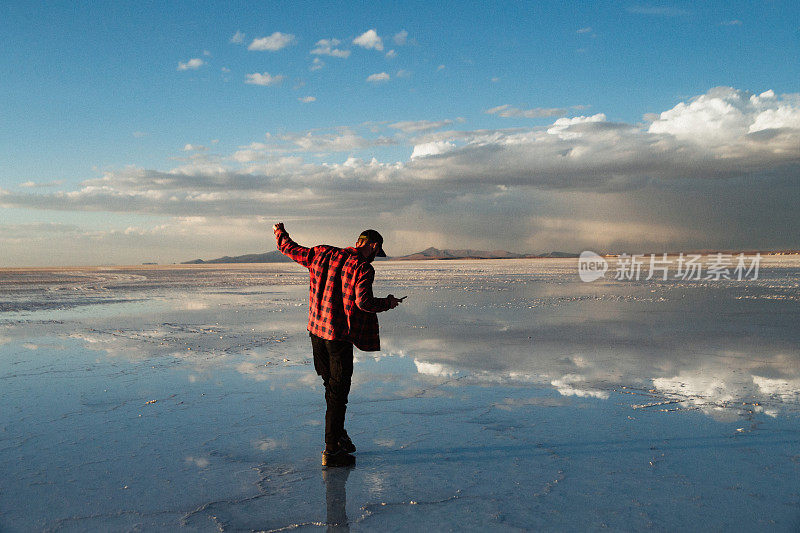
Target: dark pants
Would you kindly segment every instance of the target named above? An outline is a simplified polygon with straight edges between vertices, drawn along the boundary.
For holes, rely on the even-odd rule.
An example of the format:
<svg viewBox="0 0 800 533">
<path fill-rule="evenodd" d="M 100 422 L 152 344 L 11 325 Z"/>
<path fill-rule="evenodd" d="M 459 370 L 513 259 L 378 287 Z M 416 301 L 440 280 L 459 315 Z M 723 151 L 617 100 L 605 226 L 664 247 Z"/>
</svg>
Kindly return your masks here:
<svg viewBox="0 0 800 533">
<path fill-rule="evenodd" d="M 339 439 L 344 430 L 344 422 L 353 369 L 353 344 L 346 341 L 332 341 L 323 339 L 310 333 L 312 343 L 315 371 L 322 377 L 325 390 L 325 397 L 327 406 L 325 420 L 325 442 L 327 450 L 336 450 L 339 446 Z"/>
</svg>

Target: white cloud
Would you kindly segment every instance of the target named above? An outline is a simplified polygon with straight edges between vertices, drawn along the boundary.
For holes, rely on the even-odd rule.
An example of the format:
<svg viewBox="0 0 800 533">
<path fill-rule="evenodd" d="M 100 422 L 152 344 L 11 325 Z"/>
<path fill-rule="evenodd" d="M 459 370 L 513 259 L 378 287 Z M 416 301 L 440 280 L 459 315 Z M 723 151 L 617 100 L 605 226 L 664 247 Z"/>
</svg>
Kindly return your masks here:
<svg viewBox="0 0 800 533">
<path fill-rule="evenodd" d="M 209 466 L 210 462 L 207 458 L 201 457 L 197 457 L 187 456 L 185 459 L 186 463 L 195 465 L 199 468 L 203 469 Z"/>
<path fill-rule="evenodd" d="M 425 143 L 414 146 L 411 156 L 411 160 L 425 157 L 439 155 L 449 152 L 456 149 L 456 145 L 450 142 L 444 141 L 435 141 L 433 142 Z"/>
<path fill-rule="evenodd" d="M 259 51 L 277 51 L 288 46 L 296 41 L 296 37 L 292 34 L 286 34 L 279 32 L 274 32 L 272 35 L 265 37 L 254 39 L 248 47 L 248 50 Z"/>
<path fill-rule="evenodd" d="M 316 101 L 316 97 L 312 96 L 306 96 L 304 97 L 300 97 L 299 96 L 298 101 L 302 103 L 309 103 L 314 102 Z"/>
<path fill-rule="evenodd" d="M 736 382 L 737 378 L 729 372 L 716 371 L 713 375 L 706 372 L 699 372 L 695 371 L 682 373 L 676 376 L 656 378 L 652 380 L 653 387 L 660 392 L 669 394 L 682 399 L 688 403 L 714 409 L 709 404 L 722 404 L 735 400 L 735 394 L 740 388 Z"/>
<path fill-rule="evenodd" d="M 392 59 L 398 56 L 395 50 L 393 49 L 391 50 L 389 50 L 385 55 L 386 58 L 388 59 Z"/>
<path fill-rule="evenodd" d="M 246 74 L 246 84 L 250 84 L 264 86 L 272 86 L 281 84 L 286 77 L 282 75 L 271 75 L 267 72 L 262 73 L 258 73 Z"/>
<path fill-rule="evenodd" d="M 453 120 L 447 119 L 440 121 L 430 121 L 426 120 L 414 121 L 406 121 L 389 124 L 389 128 L 401 130 L 405 133 L 415 133 L 435 130 L 453 124 Z"/>
<path fill-rule="evenodd" d="M 346 187 L 357 174 L 362 185 L 378 186 L 388 174 L 397 182 L 409 184 L 409 194 L 414 195 L 421 183 L 438 184 L 448 190 L 494 187 L 499 185 L 562 189 L 620 190 L 640 186 L 643 180 L 702 179 L 744 175 L 795 165 L 800 156 L 800 122 L 795 114 L 800 110 L 800 99 L 763 94 L 754 97 L 761 110 L 752 112 L 748 123 L 735 129 L 729 145 L 709 145 L 705 143 L 706 130 L 689 127 L 678 130 L 669 113 L 660 115 L 668 132 L 654 132 L 634 125 L 608 122 L 604 114 L 559 119 L 546 129 L 539 128 L 500 130 L 440 131 L 413 140 L 415 159 L 403 163 L 359 162 L 341 163 L 273 162 L 271 154 L 282 151 L 302 151 L 310 153 L 335 153 L 391 144 L 398 140 L 366 138 L 347 128 L 331 134 L 312 132 L 285 135 L 271 139 L 272 144 L 247 148 L 269 163 L 240 169 L 224 167 L 212 160 L 204 166 L 185 166 L 166 173 L 141 169 L 109 172 L 102 178 L 87 180 L 75 191 L 36 195 L 23 195 L 9 191 L 0 192 L 0 204 L 11 206 L 38 205 L 47 208 L 73 209 L 150 210 L 169 212 L 180 204 L 191 210 L 197 192 L 213 192 L 233 202 L 237 191 L 263 188 L 266 193 L 274 181 L 326 193 L 327 187 Z M 410 132 L 424 132 L 444 126 L 447 122 L 421 121 L 395 123 L 393 129 Z M 707 119 L 706 108 L 687 106 L 680 115 L 680 124 L 694 124 L 687 115 L 693 111 Z M 758 119 L 766 121 L 772 114 L 775 127 L 749 132 Z M 713 90 L 692 102 L 703 102 L 717 93 Z M 740 100 L 751 102 L 746 92 Z M 254 160 L 252 153 L 241 161 Z M 193 176 L 185 182 L 180 175 Z M 166 201 L 174 195 L 179 201 Z"/>
<path fill-rule="evenodd" d="M 455 371 L 439 363 L 431 363 L 419 360 L 415 358 L 414 363 L 418 373 L 421 374 L 440 377 L 448 377 L 454 375 Z"/>
<path fill-rule="evenodd" d="M 141 138 L 146 136 L 148 134 L 145 132 L 139 131 L 135 131 L 131 134 L 136 138 Z"/>
<path fill-rule="evenodd" d="M 325 55 L 340 58 L 346 58 L 350 56 L 351 51 L 337 48 L 336 47 L 341 44 L 341 41 L 337 39 L 321 39 L 316 43 L 315 48 L 310 51 L 311 54 L 320 55 Z"/>
<path fill-rule="evenodd" d="M 183 146 L 183 151 L 204 151 L 208 150 L 207 146 L 190 144 L 185 144 L 184 148 Z"/>
<path fill-rule="evenodd" d="M 437 68 L 437 71 L 440 71 L 445 69 L 446 68 L 444 64 L 440 64 Z"/>
<path fill-rule="evenodd" d="M 753 375 L 752 380 L 762 394 L 781 397 L 791 401 L 796 399 L 800 394 L 800 379 L 771 378 Z M 784 360 L 790 360 L 788 357 Z"/>
<path fill-rule="evenodd" d="M 347 152 L 373 146 L 393 144 L 393 141 L 380 137 L 375 140 L 366 139 L 348 128 L 342 128 L 337 133 L 325 134 L 313 132 L 309 132 L 304 134 L 287 134 L 279 137 L 280 140 L 291 144 L 296 149 L 307 152 Z"/>
<path fill-rule="evenodd" d="M 420 219 L 471 240 L 482 227 L 464 223 L 463 211 L 475 212 L 475 224 L 488 222 L 503 210 L 522 214 L 509 222 L 507 239 L 498 248 L 518 242 L 593 242 L 619 246 L 620 242 L 697 243 L 787 243 L 800 229 L 796 206 L 800 196 L 795 180 L 800 170 L 800 95 L 753 94 L 720 87 L 658 114 L 656 122 L 643 125 L 609 122 L 603 114 L 557 119 L 550 127 L 434 131 L 443 121 L 398 122 L 393 129 L 421 134 L 407 141 L 401 136 L 384 138 L 345 128 L 327 133 L 312 131 L 268 137 L 265 142 L 245 146 L 226 156 L 207 156 L 166 171 L 137 168 L 113 170 L 65 191 L 0 190 L 0 207 L 136 213 L 152 215 L 248 216 L 262 214 L 310 216 L 323 205 L 333 220 L 352 215 L 353 207 L 368 203 L 400 225 Z M 404 142 L 411 157 L 403 161 L 355 158 L 351 153 Z M 769 218 L 753 215 L 769 211 Z M 729 232 L 733 224 L 741 231 Z"/>
<path fill-rule="evenodd" d="M 18 184 L 18 187 L 27 188 L 44 188 L 57 186 L 63 184 L 65 180 L 54 180 L 52 181 L 44 182 L 40 182 L 28 181 Z"/>
<path fill-rule="evenodd" d="M 353 40 L 353 44 L 354 44 L 366 49 L 374 49 L 380 51 L 384 50 L 382 39 L 379 36 L 374 29 L 370 29 Z"/>
<path fill-rule="evenodd" d="M 579 34 L 583 34 L 590 33 L 592 32 L 592 28 L 590 27 L 584 27 L 577 30 L 578 35 Z"/>
<path fill-rule="evenodd" d="M 567 109 L 563 108 L 544 108 L 522 109 L 514 107 L 508 104 L 503 105 L 491 108 L 484 112 L 488 114 L 496 114 L 501 117 L 506 118 L 539 118 L 557 116 L 563 115 L 567 113 Z"/>
<path fill-rule="evenodd" d="M 185 62 L 179 62 L 177 69 L 178 71 L 193 70 L 198 69 L 206 63 L 200 58 L 193 58 L 188 61 L 184 63 Z"/>
<path fill-rule="evenodd" d="M 569 374 L 557 379 L 552 380 L 551 383 L 561 395 L 566 396 L 589 397 L 604 399 L 608 399 L 609 395 L 608 391 L 600 390 L 586 385 L 584 376 Z"/>
<path fill-rule="evenodd" d="M 606 122 L 606 115 L 601 113 L 590 116 L 581 116 L 570 118 L 559 118 L 547 129 L 547 133 L 553 135 L 557 135 L 563 139 L 572 139 L 580 137 L 582 132 L 571 127 L 577 125 L 591 123 L 601 123 Z"/>
<path fill-rule="evenodd" d="M 384 82 L 390 80 L 389 74 L 385 72 L 372 74 L 367 77 L 366 81 L 371 83 Z"/>
<path fill-rule="evenodd" d="M 231 37 L 229 42 L 235 44 L 241 44 L 244 42 L 245 34 L 242 32 L 237 30 L 235 34 Z"/>
<path fill-rule="evenodd" d="M 311 66 L 309 68 L 310 71 L 314 71 L 319 70 L 323 68 L 325 64 L 319 57 L 315 57 L 312 62 Z"/>
<path fill-rule="evenodd" d="M 717 87 L 704 94 L 677 105 L 671 109 L 663 112 L 650 125 L 648 131 L 654 134 L 669 134 L 681 140 L 690 141 L 694 144 L 712 146 L 726 146 L 733 150 L 739 150 L 740 146 L 750 144 L 754 138 L 753 134 L 772 130 L 774 135 L 780 135 L 780 130 L 800 128 L 800 107 L 797 101 L 789 98 L 779 100 L 771 90 L 757 95 L 727 87 Z M 734 155 L 726 150 L 723 155 Z"/>
<path fill-rule="evenodd" d="M 743 25 L 743 21 L 736 19 L 732 20 L 729 20 L 721 22 L 720 25 L 725 26 L 739 26 Z"/>
<path fill-rule="evenodd" d="M 401 31 L 394 35 L 393 40 L 396 45 L 401 46 L 407 44 L 408 32 L 405 30 L 401 30 Z"/>
<path fill-rule="evenodd" d="M 396 72 L 396 77 L 399 78 L 410 78 L 412 74 L 411 71 L 401 69 Z"/>
<path fill-rule="evenodd" d="M 257 161 L 266 160 L 269 156 L 269 146 L 262 143 L 251 143 L 250 145 L 241 147 L 229 157 L 234 161 L 241 163 L 247 163 Z"/>
</svg>

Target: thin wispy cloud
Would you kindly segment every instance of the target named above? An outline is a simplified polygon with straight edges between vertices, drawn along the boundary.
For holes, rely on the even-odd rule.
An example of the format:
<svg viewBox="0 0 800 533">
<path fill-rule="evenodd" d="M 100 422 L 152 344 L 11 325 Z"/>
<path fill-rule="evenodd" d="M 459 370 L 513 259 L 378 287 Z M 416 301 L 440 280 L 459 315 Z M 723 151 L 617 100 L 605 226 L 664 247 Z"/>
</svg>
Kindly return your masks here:
<svg viewBox="0 0 800 533">
<path fill-rule="evenodd" d="M 316 97 L 312 96 L 306 96 L 304 97 L 300 97 L 299 96 L 298 101 L 302 103 L 311 103 L 316 101 Z"/>
<path fill-rule="evenodd" d="M 674 17 L 689 15 L 689 11 L 680 8 L 665 6 L 635 5 L 627 8 L 627 11 L 634 14 L 657 16 Z"/>
<path fill-rule="evenodd" d="M 417 121 L 404 121 L 391 124 L 388 125 L 389 128 L 396 129 L 404 132 L 405 133 L 418 133 L 440 129 L 447 126 L 452 125 L 454 121 L 449 119 L 438 121 L 421 120 Z"/>
<path fill-rule="evenodd" d="M 242 32 L 237 30 L 235 34 L 230 38 L 229 42 L 233 44 L 243 44 L 244 42 L 245 34 Z"/>
<path fill-rule="evenodd" d="M 484 112 L 487 114 L 494 114 L 500 117 L 507 118 L 540 118 L 565 115 L 568 111 L 566 108 L 542 108 L 522 109 L 514 107 L 508 104 L 505 104 L 488 109 Z"/>
<path fill-rule="evenodd" d="M 317 131 L 296 132 L 277 135 L 267 135 L 267 142 L 254 142 L 241 147 L 229 158 L 240 163 L 271 160 L 279 156 L 284 163 L 290 161 L 297 163 L 303 160 L 291 154 L 306 153 L 311 153 L 317 156 L 324 154 L 334 154 L 344 152 L 351 152 L 363 149 L 396 145 L 398 140 L 382 136 L 374 138 L 368 138 L 358 133 L 353 128 L 345 127 L 329 133 Z"/>
<path fill-rule="evenodd" d="M 721 22 L 720 25 L 725 26 L 742 26 L 743 24 L 744 23 L 740 20 L 736 19 L 732 20 L 729 20 Z"/>
<path fill-rule="evenodd" d="M 257 38 L 252 41 L 248 47 L 248 50 L 255 51 L 278 51 L 292 44 L 297 40 L 294 34 L 286 34 L 279 32 L 275 32 L 271 35 L 266 37 Z"/>
<path fill-rule="evenodd" d="M 393 36 L 393 42 L 399 46 L 403 46 L 407 44 L 408 38 L 408 33 L 406 30 L 402 30 Z"/>
<path fill-rule="evenodd" d="M 383 42 L 381 38 L 374 29 L 370 29 L 353 40 L 353 44 L 366 49 L 374 49 L 380 51 L 384 50 Z"/>
<path fill-rule="evenodd" d="M 390 75 L 385 72 L 380 72 L 382 73 L 377 73 L 369 75 L 366 79 L 367 82 L 372 83 L 376 83 L 385 82 L 390 80 Z"/>
<path fill-rule="evenodd" d="M 321 69 L 325 66 L 325 62 L 320 59 L 319 57 L 315 57 L 312 62 L 312 63 L 309 68 L 310 71 L 316 71 Z"/>
<path fill-rule="evenodd" d="M 177 69 L 179 71 L 196 70 L 203 66 L 205 63 L 202 59 L 198 58 L 193 58 L 185 62 L 179 62 Z"/>
<path fill-rule="evenodd" d="M 262 73 L 256 73 L 246 74 L 245 84 L 249 84 L 263 86 L 271 86 L 280 85 L 284 81 L 285 77 L 284 75 L 271 75 L 267 72 Z"/>
<path fill-rule="evenodd" d="M 579 34 L 585 34 L 593 32 L 591 27 L 584 27 L 577 30 L 578 35 Z"/>
<path fill-rule="evenodd" d="M 58 186 L 63 184 L 66 180 L 54 180 L 52 181 L 44 182 L 40 182 L 28 181 L 18 184 L 18 187 L 25 188 L 46 188 Z"/>
<path fill-rule="evenodd" d="M 315 132 L 299 133 L 292 133 L 279 136 L 279 140 L 290 144 L 294 150 L 305 152 L 325 153 L 350 152 L 356 150 L 377 146 L 384 146 L 393 145 L 396 141 L 383 137 L 372 139 L 365 138 L 349 128 L 344 128 L 337 132 L 328 134 Z"/>
</svg>

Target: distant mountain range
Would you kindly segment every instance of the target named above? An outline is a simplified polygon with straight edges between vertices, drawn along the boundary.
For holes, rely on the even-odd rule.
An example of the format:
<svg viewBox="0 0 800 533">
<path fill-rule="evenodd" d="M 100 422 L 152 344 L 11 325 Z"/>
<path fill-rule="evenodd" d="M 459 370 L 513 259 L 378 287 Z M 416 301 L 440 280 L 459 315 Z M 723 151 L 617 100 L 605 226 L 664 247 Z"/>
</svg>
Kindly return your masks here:
<svg viewBox="0 0 800 533">
<path fill-rule="evenodd" d="M 291 262 L 293 261 L 275 249 L 275 251 L 258 254 L 249 254 L 231 257 L 227 256 L 215 259 L 208 260 L 198 259 L 181 263 L 182 264 L 203 264 L 226 263 L 276 263 Z"/>
<path fill-rule="evenodd" d="M 530 254 L 519 254 L 501 250 L 488 251 L 465 249 L 439 249 L 431 247 L 419 252 L 407 255 L 388 258 L 388 260 L 395 261 L 420 260 L 444 260 L 467 259 L 502 259 L 525 258 L 577 258 L 578 254 L 563 252 L 553 252 L 538 255 Z M 181 263 L 184 264 L 208 264 L 231 263 L 278 263 L 289 262 L 293 261 L 276 250 L 271 252 L 256 254 L 249 254 L 231 257 L 227 256 L 209 260 L 197 259 Z"/>
<path fill-rule="evenodd" d="M 433 246 L 422 251 L 404 256 L 393 257 L 392 260 L 426 260 L 433 259 L 440 260 L 465 259 L 469 258 L 474 259 L 520 258 L 525 256 L 523 255 L 501 250 L 488 251 L 465 249 L 438 249 Z"/>
</svg>

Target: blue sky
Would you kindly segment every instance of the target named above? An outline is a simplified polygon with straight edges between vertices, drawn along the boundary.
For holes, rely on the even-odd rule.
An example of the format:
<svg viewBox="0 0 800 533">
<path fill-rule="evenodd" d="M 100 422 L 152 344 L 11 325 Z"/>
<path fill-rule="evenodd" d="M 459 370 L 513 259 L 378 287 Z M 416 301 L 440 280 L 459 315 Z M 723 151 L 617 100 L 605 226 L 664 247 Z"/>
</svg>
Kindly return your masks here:
<svg viewBox="0 0 800 533">
<path fill-rule="evenodd" d="M 541 251 L 554 248 L 696 247 L 735 246 L 755 248 L 796 246 L 797 217 L 789 209 L 796 196 L 800 63 L 800 9 L 795 2 L 644 3 L 632 2 L 442 3 L 234 3 L 188 2 L 4 3 L 0 25 L 4 43 L 0 89 L 0 206 L 0 240 L 6 265 L 165 261 L 267 250 L 272 244 L 261 233 L 271 220 L 282 217 L 297 238 L 346 245 L 361 226 L 379 226 L 402 254 L 430 245 Z M 546 158 L 566 152 L 625 146 L 613 162 L 597 167 L 599 157 L 555 169 Z M 697 165 L 676 172 L 683 158 L 630 170 L 631 161 L 651 160 L 656 140 L 678 155 L 691 148 Z M 785 229 L 760 227 L 740 211 L 754 191 Z M 695 121 L 717 124 L 719 132 L 741 128 L 741 135 L 717 139 Z M 607 136 L 617 123 L 629 132 L 610 145 Z M 566 135 L 554 122 L 577 117 Z M 713 164 L 733 154 L 742 160 L 735 165 Z M 627 219 L 617 219 L 622 205 L 635 205 Z M 508 233 L 479 230 L 488 225 L 508 226 Z M 473 223 L 463 224 L 464 209 L 475 215 Z M 483 175 L 467 176 L 481 165 L 489 165 Z M 544 142 L 560 144 L 539 155 Z M 590 205 L 594 215 L 574 217 Z M 164 185 L 162 175 L 183 177 Z M 736 237 L 729 228 L 748 225 Z"/>
</svg>

